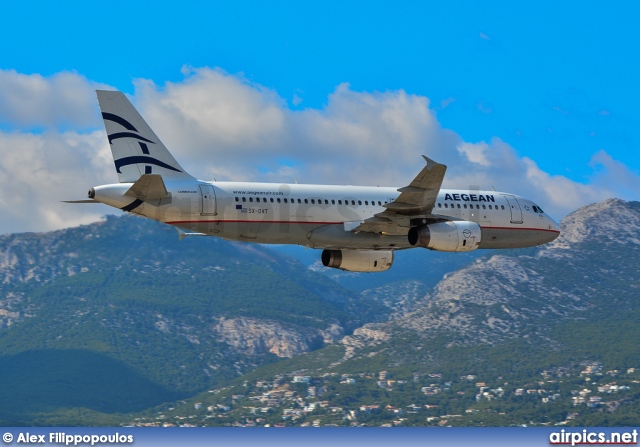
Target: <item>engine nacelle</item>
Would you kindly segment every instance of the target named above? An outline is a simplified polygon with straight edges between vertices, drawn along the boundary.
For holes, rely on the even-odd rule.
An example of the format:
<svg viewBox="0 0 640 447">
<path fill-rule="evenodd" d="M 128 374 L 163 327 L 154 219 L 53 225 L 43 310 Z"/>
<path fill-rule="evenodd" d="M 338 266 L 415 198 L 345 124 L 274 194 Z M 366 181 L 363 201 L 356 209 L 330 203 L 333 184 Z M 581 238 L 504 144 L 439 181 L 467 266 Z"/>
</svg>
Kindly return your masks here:
<svg viewBox="0 0 640 447">
<path fill-rule="evenodd" d="M 354 272 L 378 272 L 388 270 L 392 265 L 394 257 L 391 250 L 386 251 L 368 250 L 330 250 L 324 249 L 321 258 L 324 266 Z"/>
<path fill-rule="evenodd" d="M 477 249 L 481 241 L 481 228 L 476 222 L 462 221 L 449 221 L 418 227 L 412 227 L 408 234 L 408 240 L 411 245 L 416 245 L 439 251 L 452 252 L 467 252 Z"/>
</svg>

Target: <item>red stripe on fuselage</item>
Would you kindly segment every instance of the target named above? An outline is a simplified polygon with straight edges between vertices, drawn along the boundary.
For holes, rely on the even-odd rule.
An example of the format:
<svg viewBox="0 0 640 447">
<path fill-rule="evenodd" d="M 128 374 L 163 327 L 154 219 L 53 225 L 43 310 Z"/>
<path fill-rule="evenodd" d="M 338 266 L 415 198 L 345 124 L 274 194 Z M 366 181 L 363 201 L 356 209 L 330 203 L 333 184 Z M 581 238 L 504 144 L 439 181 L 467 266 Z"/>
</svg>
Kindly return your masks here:
<svg viewBox="0 0 640 447">
<path fill-rule="evenodd" d="M 199 223 L 251 223 L 296 224 L 305 224 L 328 225 L 340 225 L 346 222 L 333 222 L 311 221 L 279 221 L 257 220 L 186 220 L 184 221 L 176 221 L 164 222 L 167 224 L 173 225 Z M 539 228 L 507 227 L 483 226 L 480 228 L 489 229 L 509 230 L 528 231 L 544 231 L 546 232 L 561 233 L 557 230 Z"/>
<path fill-rule="evenodd" d="M 344 222 L 333 222 L 299 221 L 279 221 L 257 220 L 188 220 L 186 221 L 175 221 L 165 222 L 166 224 L 175 225 L 179 224 L 200 223 L 265 223 L 288 224 L 318 224 L 331 225 L 344 224 Z"/>
<path fill-rule="evenodd" d="M 523 231 L 521 230 L 530 231 L 543 231 L 547 232 L 560 233 L 560 231 L 558 230 L 547 229 L 541 228 L 532 228 L 510 227 L 498 227 L 490 226 L 492 227 L 487 226 L 483 227 L 480 228 L 489 229 L 511 230 L 518 230 Z"/>
</svg>

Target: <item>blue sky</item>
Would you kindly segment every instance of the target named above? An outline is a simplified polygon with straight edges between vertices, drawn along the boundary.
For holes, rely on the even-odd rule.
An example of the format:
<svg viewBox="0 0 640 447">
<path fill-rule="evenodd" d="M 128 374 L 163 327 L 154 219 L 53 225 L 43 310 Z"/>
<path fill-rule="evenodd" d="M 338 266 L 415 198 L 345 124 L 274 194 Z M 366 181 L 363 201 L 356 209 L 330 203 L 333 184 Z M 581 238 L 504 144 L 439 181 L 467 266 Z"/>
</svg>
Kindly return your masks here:
<svg viewBox="0 0 640 447">
<path fill-rule="evenodd" d="M 640 48 L 637 28 L 640 6 L 633 2 L 606 4 L 599 2 L 403 2 L 195 2 L 63 2 L 34 2 L 6 2 L 0 20 L 0 69 L 32 80 L 37 73 L 48 83 L 59 74 L 71 71 L 91 85 L 103 84 L 128 93 L 154 116 L 152 98 L 160 100 L 169 87 L 197 83 L 199 69 L 216 70 L 263 96 L 263 102 L 276 104 L 281 112 L 299 117 L 314 111 L 348 121 L 363 122 L 343 111 L 335 113 L 336 97 L 385 102 L 385 94 L 404 92 L 413 98 L 426 98 L 437 127 L 451 130 L 459 140 L 472 144 L 508 145 L 511 155 L 521 160 L 532 160 L 542 173 L 581 185 L 609 185 L 612 193 L 627 199 L 637 199 L 638 173 L 638 105 L 640 98 Z M 75 119 L 21 119 L 5 106 L 0 85 L 0 129 L 6 133 L 60 133 L 71 130 L 84 134 L 100 127 L 99 121 Z M 290 181 L 273 175 L 292 165 L 305 165 L 306 155 L 292 151 L 273 154 L 274 165 L 268 159 L 258 161 L 257 174 L 247 175 L 250 180 Z M 557 218 L 570 211 L 566 203 L 555 208 Z M 238 165 L 231 163 L 227 168 L 228 178 Z M 340 85 L 346 86 L 346 95 L 336 94 Z M 267 144 L 266 148 L 277 153 L 276 146 Z"/>
</svg>

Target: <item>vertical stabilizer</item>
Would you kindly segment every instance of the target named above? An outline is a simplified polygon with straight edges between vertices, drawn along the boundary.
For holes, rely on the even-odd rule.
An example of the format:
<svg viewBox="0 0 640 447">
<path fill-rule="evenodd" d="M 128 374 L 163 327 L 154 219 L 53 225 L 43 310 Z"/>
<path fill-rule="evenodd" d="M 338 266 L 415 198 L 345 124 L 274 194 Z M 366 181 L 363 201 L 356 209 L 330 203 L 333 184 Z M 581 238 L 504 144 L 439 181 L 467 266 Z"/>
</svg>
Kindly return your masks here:
<svg viewBox="0 0 640 447">
<path fill-rule="evenodd" d="M 194 178 L 183 169 L 129 101 L 124 94 L 118 91 L 112 91 L 96 90 L 100 107 L 120 183 L 136 182 L 143 174 L 160 174 L 164 180 L 193 180 Z"/>
</svg>

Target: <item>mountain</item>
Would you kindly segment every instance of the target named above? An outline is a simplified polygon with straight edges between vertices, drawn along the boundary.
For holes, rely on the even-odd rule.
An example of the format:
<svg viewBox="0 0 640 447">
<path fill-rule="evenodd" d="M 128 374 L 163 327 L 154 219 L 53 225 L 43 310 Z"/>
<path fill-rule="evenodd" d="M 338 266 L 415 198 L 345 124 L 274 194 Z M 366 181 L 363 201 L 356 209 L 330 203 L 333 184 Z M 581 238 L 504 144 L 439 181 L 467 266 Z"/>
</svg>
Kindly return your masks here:
<svg viewBox="0 0 640 447">
<path fill-rule="evenodd" d="M 478 259 L 466 267 L 446 276 L 433 290 L 407 308 L 393 314 L 389 323 L 364 325 L 366 329 L 384 333 L 388 336 L 397 332 L 410 331 L 425 340 L 440 336 L 447 339 L 446 346 L 464 346 L 472 344 L 493 345 L 518 338 L 526 338 L 531 345 L 544 345 L 545 349 L 562 346 L 565 342 L 554 330 L 562 326 L 576 327 L 595 320 L 602 322 L 610 320 L 614 327 L 621 316 L 638 310 L 640 285 L 635 280 L 640 270 L 640 203 L 613 199 L 578 210 L 561 221 L 562 234 L 555 242 L 538 248 L 499 252 Z"/>
<path fill-rule="evenodd" d="M 576 210 L 561 222 L 562 235 L 553 243 L 537 248 L 489 252 L 457 271 L 447 274 L 433 289 L 419 297 L 402 298 L 402 290 L 386 290 L 397 307 L 386 322 L 367 323 L 328 347 L 273 365 L 262 367 L 243 377 L 245 400 L 231 400 L 231 393 L 238 393 L 238 381 L 229 382 L 227 395 L 223 392 L 218 396 L 230 409 L 222 419 L 202 419 L 202 424 L 225 424 L 256 419 L 243 411 L 260 392 L 253 383 L 270 383 L 274 390 L 296 390 L 298 396 L 307 396 L 296 405 L 314 410 L 297 412 L 285 399 L 281 405 L 266 412 L 266 423 L 287 420 L 292 425 L 309 424 L 316 420 L 321 424 L 480 425 L 558 424 L 571 425 L 638 425 L 640 410 L 640 284 L 640 203 L 612 199 Z M 307 376 L 314 393 L 291 382 L 295 376 Z M 193 399 L 216 406 L 221 400 L 199 394 Z M 178 414 L 198 415 L 188 408 L 192 401 L 174 411 Z M 316 395 L 319 388 L 327 390 L 321 397 Z"/>
<path fill-rule="evenodd" d="M 637 425 L 640 412 L 640 334 L 638 323 L 640 316 L 640 203 L 613 199 L 576 210 L 561 222 L 562 235 L 550 245 L 529 249 L 477 252 L 466 258 L 452 254 L 437 267 L 439 255 L 423 250 L 398 253 L 395 269 L 408 260 L 415 274 L 402 267 L 382 280 L 373 274 L 351 275 L 330 271 L 318 272 L 311 262 L 302 263 L 282 250 L 209 238 L 188 238 L 180 242 L 172 228 L 136 217 L 110 218 L 95 224 L 48 233 L 0 235 L 0 383 L 0 422 L 6 425 L 54 424 L 61 425 L 175 424 L 186 419 L 197 425 L 265 424 L 414 425 L 475 425 L 560 424 Z"/>
<path fill-rule="evenodd" d="M 48 421 L 47 416 L 73 407 L 104 414 L 138 411 L 158 403 L 187 396 L 264 364 L 323 347 L 366 322 L 386 319 L 391 309 L 374 301 L 363 307 L 359 296 L 296 262 L 260 246 L 229 242 L 215 238 L 188 238 L 180 242 L 174 229 L 150 220 L 129 216 L 117 218 L 111 217 L 94 224 L 47 233 L 8 234 L 0 237 L 0 383 L 0 419 L 5 425 Z"/>
</svg>

